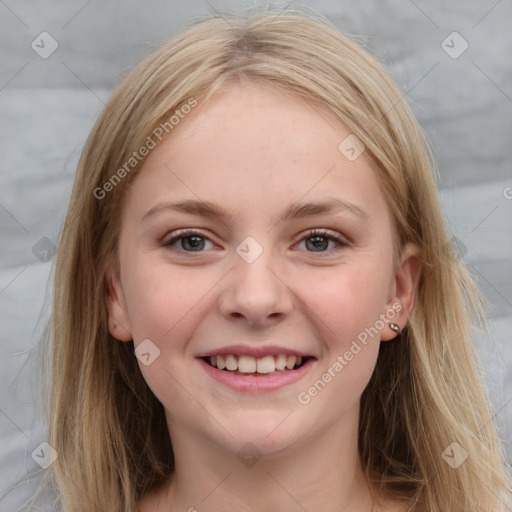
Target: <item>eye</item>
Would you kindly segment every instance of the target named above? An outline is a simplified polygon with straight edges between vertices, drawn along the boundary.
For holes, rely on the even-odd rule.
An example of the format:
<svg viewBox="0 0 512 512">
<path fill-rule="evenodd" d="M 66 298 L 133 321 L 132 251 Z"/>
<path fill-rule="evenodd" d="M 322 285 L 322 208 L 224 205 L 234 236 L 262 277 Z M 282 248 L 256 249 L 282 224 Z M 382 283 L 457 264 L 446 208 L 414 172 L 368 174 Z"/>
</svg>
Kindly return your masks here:
<svg viewBox="0 0 512 512">
<path fill-rule="evenodd" d="M 334 250 L 344 247 L 349 245 L 348 242 L 338 235 L 328 231 L 315 229 L 309 232 L 300 242 L 304 242 L 308 252 L 327 252 L 330 242 L 334 242 L 335 245 Z"/>
<path fill-rule="evenodd" d="M 187 252 L 203 252 L 209 242 L 212 249 L 215 245 L 205 236 L 202 233 L 192 229 L 184 229 L 176 232 L 167 240 L 162 244 L 166 247 L 171 247 L 175 250 Z M 328 252 L 330 242 L 335 244 L 334 251 L 350 244 L 340 236 L 330 231 L 314 229 L 305 235 L 302 239 L 300 243 L 305 243 L 307 252 Z"/>
<path fill-rule="evenodd" d="M 199 232 L 195 231 L 192 229 L 184 229 L 174 233 L 172 237 L 164 242 L 163 245 L 167 247 L 172 247 L 178 242 L 178 246 L 173 248 L 177 250 L 183 250 L 186 252 L 202 252 L 208 242 L 213 246 L 213 243 L 206 237 Z"/>
</svg>

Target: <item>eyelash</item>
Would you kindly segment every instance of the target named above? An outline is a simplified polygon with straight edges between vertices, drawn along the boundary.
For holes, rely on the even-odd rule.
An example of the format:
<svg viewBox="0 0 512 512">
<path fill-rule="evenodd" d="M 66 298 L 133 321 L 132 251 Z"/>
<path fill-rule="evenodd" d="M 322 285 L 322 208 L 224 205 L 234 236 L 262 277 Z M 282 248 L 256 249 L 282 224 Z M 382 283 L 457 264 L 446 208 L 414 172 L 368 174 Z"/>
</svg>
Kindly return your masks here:
<svg viewBox="0 0 512 512">
<path fill-rule="evenodd" d="M 312 229 L 301 238 L 298 243 L 310 238 L 319 237 L 324 237 L 335 242 L 339 245 L 334 249 L 316 252 L 314 251 L 305 251 L 314 254 L 319 254 L 331 252 L 333 250 L 337 250 L 350 245 L 347 241 L 341 237 L 329 231 L 318 229 Z M 211 240 L 200 232 L 193 229 L 188 228 L 176 232 L 174 236 L 168 240 L 164 242 L 164 246 L 171 248 L 172 244 L 181 239 L 194 236 L 198 236 L 203 239 L 211 241 Z M 180 252 L 184 252 L 189 254 L 200 253 L 205 251 L 188 251 L 176 249 Z"/>
</svg>

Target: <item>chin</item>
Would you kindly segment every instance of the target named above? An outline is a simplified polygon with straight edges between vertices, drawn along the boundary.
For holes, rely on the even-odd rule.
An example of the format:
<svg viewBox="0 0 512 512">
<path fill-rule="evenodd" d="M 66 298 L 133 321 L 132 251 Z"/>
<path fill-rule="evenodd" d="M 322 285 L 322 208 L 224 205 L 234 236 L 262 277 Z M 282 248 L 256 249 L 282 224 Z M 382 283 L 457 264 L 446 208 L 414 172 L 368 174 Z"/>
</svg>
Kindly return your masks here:
<svg viewBox="0 0 512 512">
<path fill-rule="evenodd" d="M 229 449 L 237 453 L 243 447 L 247 445 L 254 445 L 254 449 L 261 455 L 277 456 L 286 452 L 304 437 L 305 426 L 297 424 L 293 413 L 280 411 L 265 412 L 259 411 L 244 411 L 242 416 L 233 419 L 228 423 L 224 424 L 233 437 L 226 436 L 225 441 L 229 442 Z"/>
</svg>

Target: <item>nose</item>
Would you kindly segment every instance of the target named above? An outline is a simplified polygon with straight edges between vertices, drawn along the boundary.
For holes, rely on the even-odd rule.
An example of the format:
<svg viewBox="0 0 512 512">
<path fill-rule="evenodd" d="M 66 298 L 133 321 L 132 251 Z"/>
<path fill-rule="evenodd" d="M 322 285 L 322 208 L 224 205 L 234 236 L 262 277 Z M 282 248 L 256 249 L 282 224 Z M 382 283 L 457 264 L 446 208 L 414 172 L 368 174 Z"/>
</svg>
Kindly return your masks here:
<svg viewBox="0 0 512 512">
<path fill-rule="evenodd" d="M 224 285 L 219 298 L 218 306 L 221 313 L 225 318 L 245 322 L 252 327 L 269 326 L 281 320 L 289 314 L 293 306 L 292 293 L 282 275 L 274 267 L 270 258 L 264 252 L 252 263 L 247 262 L 235 254 L 234 266 L 223 281 Z"/>
</svg>

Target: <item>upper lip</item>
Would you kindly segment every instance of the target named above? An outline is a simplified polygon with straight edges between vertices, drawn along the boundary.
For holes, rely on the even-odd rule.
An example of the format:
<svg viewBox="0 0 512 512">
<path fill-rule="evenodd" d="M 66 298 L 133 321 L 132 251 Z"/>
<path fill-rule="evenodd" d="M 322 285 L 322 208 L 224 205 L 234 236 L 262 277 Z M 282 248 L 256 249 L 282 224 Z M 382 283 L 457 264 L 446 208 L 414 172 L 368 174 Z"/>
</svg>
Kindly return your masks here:
<svg viewBox="0 0 512 512">
<path fill-rule="evenodd" d="M 237 344 L 214 349 L 199 353 L 194 357 L 198 358 L 219 355 L 226 355 L 230 354 L 237 355 L 245 355 L 260 358 L 269 355 L 280 355 L 278 354 L 292 355 L 306 357 L 315 357 L 303 351 L 273 345 L 271 346 L 252 346 L 240 344 Z"/>
</svg>

